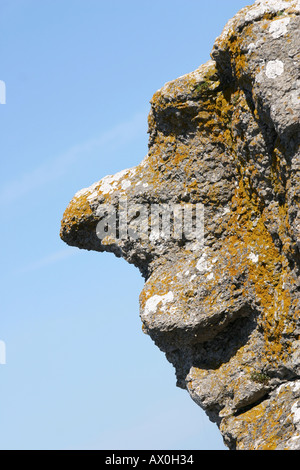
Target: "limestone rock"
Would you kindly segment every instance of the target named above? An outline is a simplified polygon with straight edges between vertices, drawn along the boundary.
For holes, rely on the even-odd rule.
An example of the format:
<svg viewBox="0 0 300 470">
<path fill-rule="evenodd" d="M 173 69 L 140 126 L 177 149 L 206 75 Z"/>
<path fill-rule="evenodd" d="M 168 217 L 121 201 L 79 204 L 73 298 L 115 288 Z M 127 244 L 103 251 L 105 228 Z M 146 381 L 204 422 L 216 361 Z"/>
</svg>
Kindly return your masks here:
<svg viewBox="0 0 300 470">
<path fill-rule="evenodd" d="M 188 390 L 189 394 L 218 426 L 229 449 L 300 449 L 300 294 L 299 290 L 300 246 L 300 101 L 299 97 L 300 81 L 299 0 L 261 0 L 241 10 L 226 26 L 214 45 L 210 60 L 195 71 L 166 84 L 152 96 L 149 118 L 149 152 L 140 165 L 105 178 L 76 194 L 65 211 L 62 222 L 61 237 L 66 243 L 88 250 L 112 252 L 138 267 L 145 278 L 145 285 L 140 296 L 140 314 L 144 332 L 149 335 L 176 369 L 178 386 Z M 180 233 L 183 213 L 191 214 L 189 232 Z M 205 210 L 203 232 L 195 226 L 195 220 L 203 222 L 201 208 Z"/>
</svg>

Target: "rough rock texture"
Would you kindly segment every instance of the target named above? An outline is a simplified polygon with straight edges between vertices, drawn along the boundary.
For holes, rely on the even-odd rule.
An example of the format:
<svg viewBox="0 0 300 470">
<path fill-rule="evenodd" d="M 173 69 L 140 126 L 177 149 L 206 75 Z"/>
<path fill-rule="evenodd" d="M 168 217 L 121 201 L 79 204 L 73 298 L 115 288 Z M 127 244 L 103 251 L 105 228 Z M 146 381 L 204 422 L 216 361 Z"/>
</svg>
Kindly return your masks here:
<svg viewBox="0 0 300 470">
<path fill-rule="evenodd" d="M 153 95 L 149 117 L 149 152 L 139 166 L 105 178 L 75 195 L 64 213 L 60 235 L 66 243 L 88 250 L 110 251 L 138 267 L 145 278 L 145 285 L 140 297 L 140 314 L 144 332 L 150 336 L 176 369 L 178 386 L 187 389 L 192 398 L 218 426 L 229 449 L 300 449 L 300 272 L 300 155 L 299 146 L 300 102 L 299 95 L 300 81 L 299 0 L 264 0 L 242 9 L 227 25 L 214 45 L 210 61 L 193 72 L 168 83 Z M 129 211 L 128 225 L 134 227 L 136 215 L 133 204 L 142 204 L 150 210 L 153 204 L 177 205 L 203 203 L 205 210 L 204 245 L 197 239 L 145 236 L 138 239 L 107 236 L 100 240 L 96 233 L 97 224 L 104 217 L 100 207 L 108 203 L 116 207 L 126 198 Z"/>
</svg>

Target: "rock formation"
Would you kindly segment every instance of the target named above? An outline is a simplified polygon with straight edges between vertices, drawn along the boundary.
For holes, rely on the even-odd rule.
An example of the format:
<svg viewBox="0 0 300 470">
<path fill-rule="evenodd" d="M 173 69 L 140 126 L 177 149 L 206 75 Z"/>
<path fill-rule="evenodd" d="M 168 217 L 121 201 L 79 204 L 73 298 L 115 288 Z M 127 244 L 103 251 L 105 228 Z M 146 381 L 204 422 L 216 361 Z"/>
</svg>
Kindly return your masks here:
<svg viewBox="0 0 300 470">
<path fill-rule="evenodd" d="M 66 209 L 62 220 L 61 237 L 66 243 L 86 250 L 109 251 L 138 267 L 146 280 L 140 298 L 140 313 L 143 331 L 149 335 L 175 367 L 178 386 L 187 390 L 192 398 L 218 426 L 228 449 L 259 450 L 300 449 L 300 207 L 300 154 L 299 150 L 300 82 L 299 0 L 258 0 L 231 19 L 215 42 L 210 60 L 195 71 L 166 84 L 152 96 L 149 118 L 149 152 L 140 165 L 105 178 L 76 194 Z M 190 233 L 178 231 L 182 215 L 191 208 Z M 170 214 L 170 227 L 156 216 L 160 209 Z M 203 221 L 200 207 L 204 208 L 204 230 L 195 231 L 195 221 Z"/>
</svg>

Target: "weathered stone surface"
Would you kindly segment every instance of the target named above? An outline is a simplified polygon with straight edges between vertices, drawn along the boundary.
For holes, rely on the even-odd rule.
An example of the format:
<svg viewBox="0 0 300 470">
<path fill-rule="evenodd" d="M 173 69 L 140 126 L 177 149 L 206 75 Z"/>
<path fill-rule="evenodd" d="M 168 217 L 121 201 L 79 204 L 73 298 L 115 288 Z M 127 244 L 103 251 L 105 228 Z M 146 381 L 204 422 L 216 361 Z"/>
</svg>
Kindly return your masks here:
<svg viewBox="0 0 300 470">
<path fill-rule="evenodd" d="M 299 0 L 264 0 L 243 9 L 228 23 L 213 47 L 210 61 L 193 72 L 168 83 L 152 97 L 149 118 L 149 152 L 139 166 L 105 178 L 76 194 L 65 211 L 62 222 L 61 237 L 66 243 L 88 250 L 112 252 L 138 267 L 145 278 L 145 285 L 140 297 L 140 314 L 144 332 L 148 334 L 175 367 L 178 386 L 187 389 L 191 396 L 218 426 L 229 449 L 300 449 L 300 321 L 299 317 L 300 219 L 300 154 L 299 147 L 300 125 L 300 81 Z M 203 204 L 205 209 L 204 240 L 173 237 L 161 238 L 145 231 L 139 239 L 108 235 L 99 239 L 96 232 L 106 204 L 119 208 L 127 202 L 129 230 L 147 226 L 149 214 L 155 204 L 166 205 Z M 137 216 L 135 204 L 141 204 L 149 211 Z"/>
</svg>

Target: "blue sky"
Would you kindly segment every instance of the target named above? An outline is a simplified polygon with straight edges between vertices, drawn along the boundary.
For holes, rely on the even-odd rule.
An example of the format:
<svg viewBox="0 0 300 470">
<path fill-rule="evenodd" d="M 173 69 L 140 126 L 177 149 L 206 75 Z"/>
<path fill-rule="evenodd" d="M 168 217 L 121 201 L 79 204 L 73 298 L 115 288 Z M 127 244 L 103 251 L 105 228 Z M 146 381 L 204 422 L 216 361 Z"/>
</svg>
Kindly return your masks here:
<svg viewBox="0 0 300 470">
<path fill-rule="evenodd" d="M 107 175 L 138 164 L 147 153 L 147 118 L 151 96 L 166 82 L 191 71 L 208 60 L 214 40 L 221 32 L 227 20 L 249 2 L 238 0 L 212 0 L 208 2 L 197 0 L 109 0 L 0 0 L 0 79 L 6 83 L 6 105 L 0 105 L 1 139 L 0 202 L 1 226 L 1 309 L 0 340 L 6 344 L 6 365 L 0 365 L 0 449 L 225 449 L 219 432 L 185 391 L 176 388 L 174 369 L 147 336 L 142 333 L 139 316 L 138 297 L 143 285 L 143 279 L 135 268 L 109 254 L 92 253 L 69 247 L 59 239 L 60 221 L 64 210 L 74 193 Z"/>
</svg>

